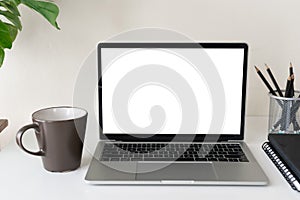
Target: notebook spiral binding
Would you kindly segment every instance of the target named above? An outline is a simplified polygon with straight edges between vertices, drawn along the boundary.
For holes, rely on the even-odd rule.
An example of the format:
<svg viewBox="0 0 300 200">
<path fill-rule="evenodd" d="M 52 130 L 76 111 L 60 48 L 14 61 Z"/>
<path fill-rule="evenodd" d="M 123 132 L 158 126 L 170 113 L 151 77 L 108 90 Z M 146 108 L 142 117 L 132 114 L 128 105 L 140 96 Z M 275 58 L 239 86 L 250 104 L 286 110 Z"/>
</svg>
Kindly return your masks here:
<svg viewBox="0 0 300 200">
<path fill-rule="evenodd" d="M 268 156 L 278 169 L 290 185 L 293 189 L 299 192 L 300 192 L 300 185 L 298 181 L 287 167 L 281 160 L 274 151 L 271 147 L 269 143 L 270 142 L 265 142 L 262 146 L 262 148 Z"/>
</svg>

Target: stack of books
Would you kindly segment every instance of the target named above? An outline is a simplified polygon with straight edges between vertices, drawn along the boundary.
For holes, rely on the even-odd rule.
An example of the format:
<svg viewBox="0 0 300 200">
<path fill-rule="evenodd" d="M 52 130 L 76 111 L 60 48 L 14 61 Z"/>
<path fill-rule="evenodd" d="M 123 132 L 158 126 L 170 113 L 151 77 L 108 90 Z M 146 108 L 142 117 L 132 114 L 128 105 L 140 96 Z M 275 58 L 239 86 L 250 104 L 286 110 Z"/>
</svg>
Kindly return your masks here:
<svg viewBox="0 0 300 200">
<path fill-rule="evenodd" d="M 268 142 L 266 142 L 261 146 L 265 152 L 281 173 L 293 189 L 300 192 L 300 153 L 299 155 L 300 149 L 300 134 L 269 134 L 268 138 Z"/>
</svg>

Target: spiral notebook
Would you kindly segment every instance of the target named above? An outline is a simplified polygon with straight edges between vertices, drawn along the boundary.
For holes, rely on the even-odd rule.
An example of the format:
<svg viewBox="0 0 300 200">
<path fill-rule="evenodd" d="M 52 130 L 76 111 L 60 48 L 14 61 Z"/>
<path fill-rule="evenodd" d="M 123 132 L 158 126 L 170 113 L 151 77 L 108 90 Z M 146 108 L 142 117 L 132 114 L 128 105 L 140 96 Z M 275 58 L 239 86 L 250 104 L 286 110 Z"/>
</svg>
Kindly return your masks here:
<svg viewBox="0 0 300 200">
<path fill-rule="evenodd" d="M 284 177 L 294 190 L 300 191 L 300 152 L 300 135 L 280 134 L 270 134 L 268 138 L 269 141 L 264 143 L 262 146 L 263 149 L 271 160 L 276 166 Z"/>
</svg>

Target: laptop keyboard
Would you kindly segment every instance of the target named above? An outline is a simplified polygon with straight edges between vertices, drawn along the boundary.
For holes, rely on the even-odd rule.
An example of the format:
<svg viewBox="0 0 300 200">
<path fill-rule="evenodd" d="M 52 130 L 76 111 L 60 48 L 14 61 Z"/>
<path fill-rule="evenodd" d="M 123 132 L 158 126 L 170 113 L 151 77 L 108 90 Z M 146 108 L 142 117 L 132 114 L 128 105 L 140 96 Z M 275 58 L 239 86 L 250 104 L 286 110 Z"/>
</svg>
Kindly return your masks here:
<svg viewBox="0 0 300 200">
<path fill-rule="evenodd" d="M 203 143 L 199 144 L 195 143 L 191 144 L 167 143 L 106 143 L 104 147 L 103 152 L 101 156 L 101 161 L 114 161 L 118 162 L 123 161 L 175 161 L 184 162 L 186 161 L 193 162 L 249 162 L 241 147 L 239 144 L 211 144 Z"/>
</svg>

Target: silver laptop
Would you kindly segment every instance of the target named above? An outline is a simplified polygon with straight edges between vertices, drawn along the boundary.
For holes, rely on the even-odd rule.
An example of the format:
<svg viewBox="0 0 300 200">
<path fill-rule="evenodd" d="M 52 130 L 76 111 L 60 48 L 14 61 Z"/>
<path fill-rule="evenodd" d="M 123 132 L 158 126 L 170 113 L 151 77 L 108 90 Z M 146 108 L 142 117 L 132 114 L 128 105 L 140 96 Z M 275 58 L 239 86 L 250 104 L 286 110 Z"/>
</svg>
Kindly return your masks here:
<svg viewBox="0 0 300 200">
<path fill-rule="evenodd" d="M 269 181 L 247 146 L 243 141 L 244 137 L 245 104 L 246 94 L 247 62 L 248 46 L 243 43 L 99 43 L 98 48 L 98 68 L 99 80 L 98 84 L 99 98 L 99 121 L 101 128 L 99 141 L 85 178 L 86 182 L 93 184 L 143 184 L 150 185 L 154 184 L 181 185 L 185 184 L 194 185 L 266 185 Z"/>
</svg>

